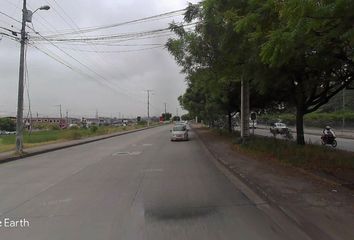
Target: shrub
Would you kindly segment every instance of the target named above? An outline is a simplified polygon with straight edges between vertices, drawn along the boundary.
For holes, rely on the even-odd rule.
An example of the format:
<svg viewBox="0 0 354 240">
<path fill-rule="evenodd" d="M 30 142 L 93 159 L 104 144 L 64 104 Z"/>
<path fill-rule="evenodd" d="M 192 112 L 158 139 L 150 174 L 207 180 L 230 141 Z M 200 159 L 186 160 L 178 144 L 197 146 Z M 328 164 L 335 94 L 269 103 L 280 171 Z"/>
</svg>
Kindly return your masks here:
<svg viewBox="0 0 354 240">
<path fill-rule="evenodd" d="M 9 131 L 15 131 L 16 129 L 16 125 L 14 121 L 12 119 L 8 118 L 0 118 L 0 130 Z"/>
<path fill-rule="evenodd" d="M 96 125 L 94 125 L 90 127 L 90 131 L 93 133 L 97 132 L 98 128 Z"/>
<path fill-rule="evenodd" d="M 60 130 L 60 127 L 56 124 L 50 124 L 49 127 L 50 130 Z"/>
<path fill-rule="evenodd" d="M 248 143 L 239 147 L 242 151 L 263 157 L 274 159 L 290 165 L 314 169 L 328 169 L 332 168 L 334 169 L 339 168 L 354 169 L 354 153 L 331 149 L 323 146 L 311 145 L 310 144 L 303 146 L 296 145 L 294 142 L 265 137 L 253 136 Z"/>
<path fill-rule="evenodd" d="M 64 132 L 63 137 L 63 138 L 69 140 L 75 140 L 80 139 L 84 136 L 83 135 L 79 130 L 71 130 Z"/>
</svg>

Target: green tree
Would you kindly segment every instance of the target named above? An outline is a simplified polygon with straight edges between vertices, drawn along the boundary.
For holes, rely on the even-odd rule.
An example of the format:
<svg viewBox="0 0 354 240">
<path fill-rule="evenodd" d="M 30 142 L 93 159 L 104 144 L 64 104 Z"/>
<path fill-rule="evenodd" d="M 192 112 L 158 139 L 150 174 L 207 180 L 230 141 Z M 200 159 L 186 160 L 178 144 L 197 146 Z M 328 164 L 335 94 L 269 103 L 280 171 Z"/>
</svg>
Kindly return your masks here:
<svg viewBox="0 0 354 240">
<path fill-rule="evenodd" d="M 162 113 L 161 117 L 162 116 L 164 120 L 165 121 L 169 121 L 171 119 L 172 115 L 171 113 Z"/>
<path fill-rule="evenodd" d="M 185 114 L 181 116 L 181 119 L 184 121 L 188 121 L 193 119 L 189 113 L 187 114 Z"/>
<path fill-rule="evenodd" d="M 16 129 L 16 125 L 14 121 L 12 119 L 8 118 L 0 118 L 0 130 L 7 131 L 15 131 Z"/>
<path fill-rule="evenodd" d="M 233 19 L 236 31 L 248 33 L 248 40 L 258 43 L 258 50 L 261 63 L 266 65 L 264 73 L 270 73 L 271 78 L 264 77 L 258 80 L 271 91 L 279 93 L 283 92 L 288 96 L 285 100 L 296 107 L 297 144 L 304 144 L 303 119 L 305 114 L 315 111 L 325 104 L 333 97 L 352 82 L 354 70 L 353 55 L 354 33 L 352 24 L 354 20 L 354 2 L 349 0 L 335 0 L 321 1 L 313 0 L 303 1 L 299 0 L 283 1 L 268 0 L 266 1 L 248 1 L 247 12 L 241 15 L 234 10 Z"/>
</svg>

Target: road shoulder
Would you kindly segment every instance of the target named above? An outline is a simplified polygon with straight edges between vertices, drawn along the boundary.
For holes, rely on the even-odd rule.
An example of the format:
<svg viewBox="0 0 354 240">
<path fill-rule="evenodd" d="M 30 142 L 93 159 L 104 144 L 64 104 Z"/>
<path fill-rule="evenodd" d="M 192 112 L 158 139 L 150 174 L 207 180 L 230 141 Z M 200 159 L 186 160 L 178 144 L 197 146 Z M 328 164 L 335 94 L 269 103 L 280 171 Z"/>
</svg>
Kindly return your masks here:
<svg viewBox="0 0 354 240">
<path fill-rule="evenodd" d="M 142 128 L 126 131 L 109 134 L 102 135 L 86 138 L 75 140 L 73 140 L 44 145 L 36 147 L 25 149 L 25 153 L 22 155 L 16 155 L 14 151 L 0 153 L 0 164 L 17 160 L 49 152 L 63 149 L 77 146 L 98 141 L 107 139 L 115 137 L 122 135 L 128 134 L 145 130 L 152 128 L 158 127 L 161 125 L 156 125 L 158 126 L 154 126 Z"/>
<path fill-rule="evenodd" d="M 268 160 L 261 160 L 244 156 L 234 150 L 230 138 L 221 136 L 205 128 L 194 128 L 195 132 L 215 158 L 245 184 L 253 190 L 260 196 L 278 208 L 295 222 L 308 234 L 314 239 L 354 239 L 354 232 L 352 229 L 354 222 L 354 192 L 344 188 L 332 181 L 323 181 L 323 179 L 293 167 L 282 165 L 274 161 Z"/>
</svg>

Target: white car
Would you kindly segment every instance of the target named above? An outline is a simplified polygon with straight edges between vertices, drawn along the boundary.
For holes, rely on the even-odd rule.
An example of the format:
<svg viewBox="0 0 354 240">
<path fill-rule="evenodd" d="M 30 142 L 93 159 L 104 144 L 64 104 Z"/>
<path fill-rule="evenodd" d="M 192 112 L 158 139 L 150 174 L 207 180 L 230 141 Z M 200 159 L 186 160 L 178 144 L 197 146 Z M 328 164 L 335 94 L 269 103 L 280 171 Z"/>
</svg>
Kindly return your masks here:
<svg viewBox="0 0 354 240">
<path fill-rule="evenodd" d="M 270 131 L 273 134 L 287 134 L 289 131 L 288 127 L 283 123 L 278 122 L 271 124 Z"/>
<path fill-rule="evenodd" d="M 186 125 L 178 124 L 180 125 L 175 125 L 171 131 L 171 141 L 175 141 L 180 140 L 188 141 L 189 139 L 188 133 L 188 129 L 187 129 Z"/>
</svg>

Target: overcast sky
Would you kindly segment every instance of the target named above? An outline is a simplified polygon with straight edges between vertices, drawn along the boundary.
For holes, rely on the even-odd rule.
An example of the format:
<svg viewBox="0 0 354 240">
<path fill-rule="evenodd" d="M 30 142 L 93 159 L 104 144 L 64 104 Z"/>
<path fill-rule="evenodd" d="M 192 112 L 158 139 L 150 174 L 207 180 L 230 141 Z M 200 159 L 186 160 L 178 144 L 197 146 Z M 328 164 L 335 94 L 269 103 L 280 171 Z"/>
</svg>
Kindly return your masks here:
<svg viewBox="0 0 354 240">
<path fill-rule="evenodd" d="M 142 39 L 125 41 L 120 39 L 106 41 L 104 45 L 65 42 L 56 44 L 61 50 L 45 41 L 34 41 L 35 46 L 63 61 L 68 65 L 85 74 L 80 74 L 59 63 L 32 46 L 29 46 L 27 55 L 29 91 L 32 113 L 34 117 L 38 111 L 39 116 L 59 116 L 59 104 L 62 105 L 63 115 L 67 109 L 70 116 L 79 117 L 94 117 L 97 109 L 100 116 L 117 116 L 121 115 L 134 117 L 147 115 L 147 94 L 144 90 L 149 89 L 153 90 L 151 98 L 151 115 L 160 115 L 164 110 L 164 102 L 167 102 L 167 110 L 175 115 L 177 107 L 182 112 L 176 98 L 183 93 L 186 87 L 184 77 L 171 55 L 162 47 L 156 44 L 164 44 L 169 36 L 163 33 L 161 37 L 149 36 Z M 189 2 L 182 0 L 74 0 L 27 0 L 29 9 L 33 10 L 43 5 L 50 5 L 51 9 L 47 11 L 38 11 L 33 17 L 33 26 L 36 31 L 45 36 L 71 31 L 81 28 L 101 26 L 129 21 L 185 8 Z M 19 58 L 19 43 L 3 37 L 0 43 L 0 116 L 10 115 L 14 116 L 16 112 Z M 65 35 L 59 37 L 83 38 L 93 36 L 115 34 L 122 34 L 166 28 L 170 22 L 174 21 L 178 22 L 182 21 L 182 16 L 176 14 L 171 17 L 164 17 L 157 20 L 125 25 L 113 28 L 77 35 Z M 16 19 L 21 20 L 22 0 L 0 0 L 0 11 L 5 13 Z M 16 31 L 20 29 L 20 23 L 0 14 L 0 26 L 12 29 Z M 26 90 L 24 115 L 27 115 L 29 104 Z M 28 29 L 33 41 L 36 34 Z M 107 44 L 120 46 L 106 46 Z M 190 0 L 193 3 L 199 2 Z"/>
</svg>

